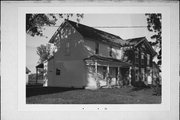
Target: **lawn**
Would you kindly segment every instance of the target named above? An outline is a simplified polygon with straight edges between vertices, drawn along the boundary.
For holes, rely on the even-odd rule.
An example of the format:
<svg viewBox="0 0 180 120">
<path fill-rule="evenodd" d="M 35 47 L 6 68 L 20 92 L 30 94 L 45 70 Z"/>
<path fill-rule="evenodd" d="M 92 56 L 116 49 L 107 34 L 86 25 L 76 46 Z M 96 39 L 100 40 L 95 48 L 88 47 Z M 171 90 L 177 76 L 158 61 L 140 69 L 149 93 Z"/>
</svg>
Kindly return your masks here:
<svg viewBox="0 0 180 120">
<path fill-rule="evenodd" d="M 153 90 L 148 88 L 144 89 L 138 89 L 130 87 L 124 88 L 107 88 L 95 90 L 77 89 L 61 88 L 45 87 L 47 88 L 39 87 L 28 87 L 26 90 L 26 103 L 29 104 L 157 104 L 161 103 L 161 96 L 157 96 L 153 95 Z"/>
</svg>

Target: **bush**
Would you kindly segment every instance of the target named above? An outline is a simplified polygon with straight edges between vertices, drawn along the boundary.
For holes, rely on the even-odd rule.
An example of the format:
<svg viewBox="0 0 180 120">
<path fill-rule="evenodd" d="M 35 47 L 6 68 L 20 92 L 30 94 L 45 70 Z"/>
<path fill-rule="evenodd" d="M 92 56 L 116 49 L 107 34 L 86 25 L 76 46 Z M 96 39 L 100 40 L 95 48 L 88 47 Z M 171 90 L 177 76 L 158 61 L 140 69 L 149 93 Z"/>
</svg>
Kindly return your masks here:
<svg viewBox="0 0 180 120">
<path fill-rule="evenodd" d="M 153 88 L 154 88 L 154 93 L 152 94 L 159 96 L 161 96 L 161 86 L 159 78 L 157 78 L 155 82 L 155 84 Z"/>
</svg>

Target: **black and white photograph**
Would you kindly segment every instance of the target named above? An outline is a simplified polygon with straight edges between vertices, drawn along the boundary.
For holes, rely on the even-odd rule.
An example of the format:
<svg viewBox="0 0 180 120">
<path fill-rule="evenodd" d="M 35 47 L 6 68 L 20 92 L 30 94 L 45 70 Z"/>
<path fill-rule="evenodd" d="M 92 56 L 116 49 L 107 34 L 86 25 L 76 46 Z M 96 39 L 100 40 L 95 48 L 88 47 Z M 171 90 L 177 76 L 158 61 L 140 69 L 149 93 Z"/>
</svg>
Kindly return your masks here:
<svg viewBox="0 0 180 120">
<path fill-rule="evenodd" d="M 1 116 L 2 120 L 77 120 L 107 120 L 111 119 L 116 120 L 179 120 L 179 27 L 179 2 L 121 2 L 70 2 L 48 1 L 44 2 L 40 1 L 24 1 L 18 2 L 2 1 L 1 22 L 1 65 Z"/>
<path fill-rule="evenodd" d="M 161 13 L 129 14 L 94 14 L 74 13 L 44 14 L 28 13 L 26 16 L 26 92 L 26 104 L 161 104 L 161 82 L 163 82 L 161 75 L 161 61 L 163 58 L 161 57 L 162 33 L 161 25 L 162 17 Z"/>
</svg>

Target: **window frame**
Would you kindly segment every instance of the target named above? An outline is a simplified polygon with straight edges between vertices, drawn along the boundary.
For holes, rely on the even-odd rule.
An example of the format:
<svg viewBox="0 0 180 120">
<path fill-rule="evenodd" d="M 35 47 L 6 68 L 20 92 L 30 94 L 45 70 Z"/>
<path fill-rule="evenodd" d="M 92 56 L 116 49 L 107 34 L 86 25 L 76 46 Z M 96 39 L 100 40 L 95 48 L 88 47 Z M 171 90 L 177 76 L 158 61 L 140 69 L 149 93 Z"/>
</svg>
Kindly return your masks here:
<svg viewBox="0 0 180 120">
<path fill-rule="evenodd" d="M 61 72 L 62 71 L 58 68 L 56 68 L 56 76 L 60 76 Z"/>
<path fill-rule="evenodd" d="M 65 56 L 69 56 L 70 54 L 70 42 L 68 40 L 65 45 Z"/>
<path fill-rule="evenodd" d="M 150 54 L 147 54 L 147 66 L 150 66 Z"/>
<path fill-rule="evenodd" d="M 135 64 L 138 65 L 139 65 L 139 51 L 135 51 Z"/>
<path fill-rule="evenodd" d="M 141 56 L 141 65 L 144 65 L 145 55 L 142 51 Z"/>
<path fill-rule="evenodd" d="M 99 43 L 97 41 L 95 44 L 95 54 L 99 54 Z"/>
</svg>

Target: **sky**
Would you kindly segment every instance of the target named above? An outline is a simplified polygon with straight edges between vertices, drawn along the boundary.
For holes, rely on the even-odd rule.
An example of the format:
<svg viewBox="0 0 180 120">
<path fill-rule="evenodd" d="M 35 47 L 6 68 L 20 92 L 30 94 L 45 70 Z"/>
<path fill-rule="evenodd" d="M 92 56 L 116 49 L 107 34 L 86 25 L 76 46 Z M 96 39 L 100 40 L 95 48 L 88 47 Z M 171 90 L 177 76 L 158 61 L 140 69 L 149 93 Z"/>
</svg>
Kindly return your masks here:
<svg viewBox="0 0 180 120">
<path fill-rule="evenodd" d="M 144 37 L 144 36 L 150 41 L 151 41 L 150 37 L 152 34 L 152 33 L 148 31 L 146 27 L 137 27 L 139 28 L 131 27 L 132 26 L 147 26 L 146 16 L 143 14 L 84 14 L 84 18 L 79 22 L 82 24 L 84 24 L 91 27 L 96 27 L 94 28 L 99 29 L 110 33 L 116 35 L 120 36 L 122 39 L 126 39 L 140 37 Z M 42 44 L 47 44 L 50 39 L 55 32 L 56 31 L 63 20 L 59 20 L 59 22 L 53 27 L 45 27 L 45 29 L 43 32 L 46 37 L 38 37 L 40 36 L 33 37 L 27 34 L 26 37 L 26 65 L 31 71 L 31 73 L 35 73 L 36 72 L 35 67 L 36 66 L 39 59 L 39 57 L 36 52 L 37 47 L 41 45 Z M 75 18 L 70 18 L 70 20 L 76 21 Z"/>
</svg>

